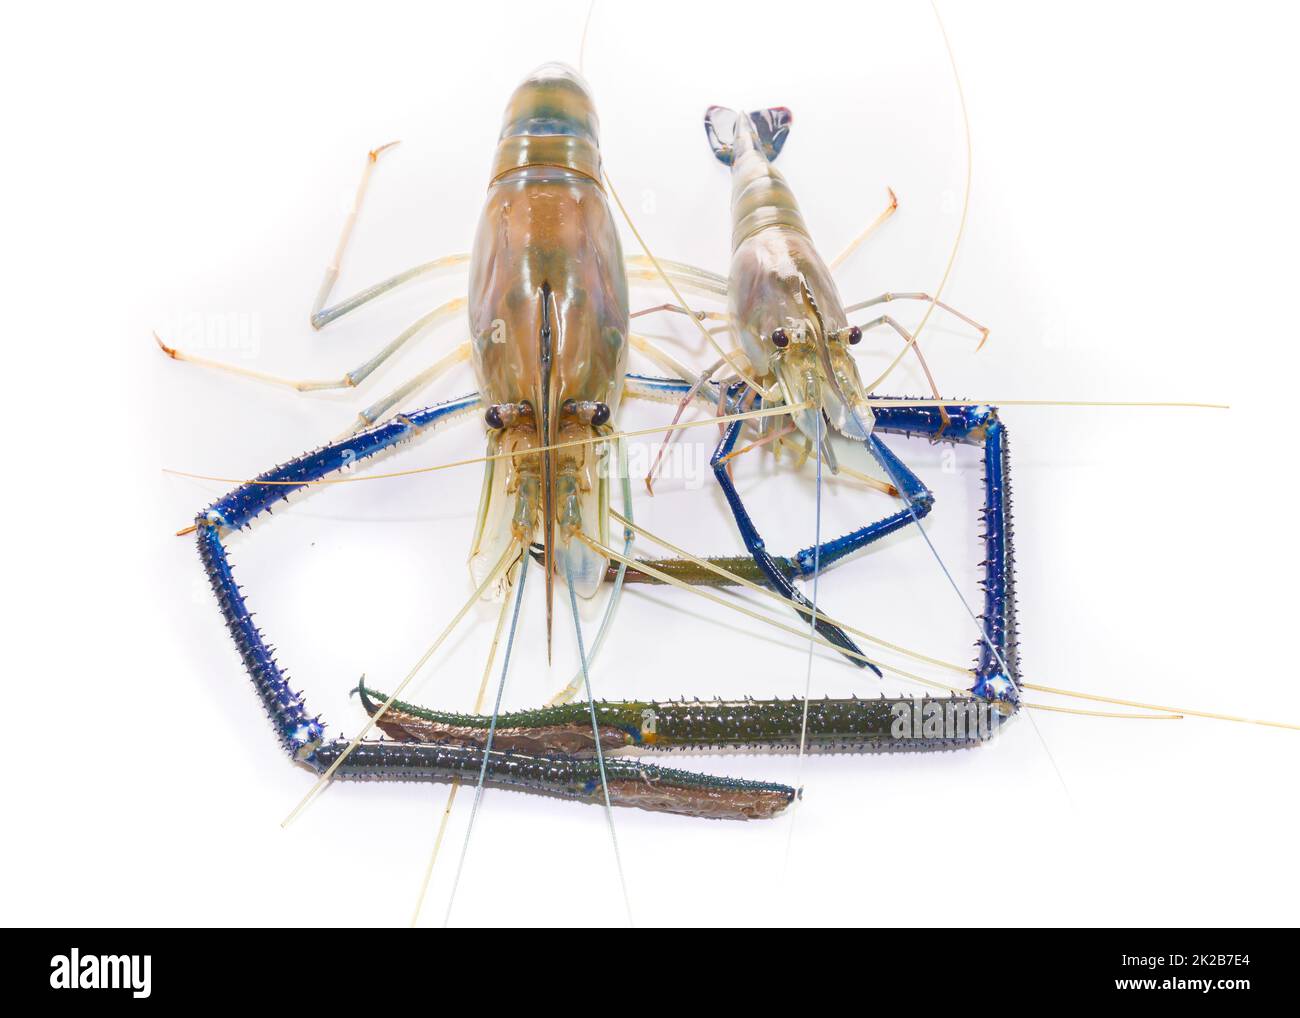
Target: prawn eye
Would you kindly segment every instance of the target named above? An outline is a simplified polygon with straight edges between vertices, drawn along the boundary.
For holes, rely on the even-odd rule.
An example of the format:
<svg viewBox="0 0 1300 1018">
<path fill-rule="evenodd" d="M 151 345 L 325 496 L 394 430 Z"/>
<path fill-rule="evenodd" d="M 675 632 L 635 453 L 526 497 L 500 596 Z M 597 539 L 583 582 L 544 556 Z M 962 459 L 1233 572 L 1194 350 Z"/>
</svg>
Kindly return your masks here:
<svg viewBox="0 0 1300 1018">
<path fill-rule="evenodd" d="M 521 416 L 527 416 L 531 414 L 531 407 L 526 401 L 517 404 L 513 403 L 494 404 L 488 407 L 484 414 L 484 420 L 489 427 L 495 430 L 499 430 L 513 426 Z"/>
<path fill-rule="evenodd" d="M 785 329 L 781 328 L 777 328 L 772 333 L 770 338 L 774 346 L 778 348 L 785 348 L 789 342 L 789 337 Z"/>
<path fill-rule="evenodd" d="M 610 408 L 606 403 L 597 401 L 580 401 L 569 399 L 562 406 L 562 413 L 575 416 L 578 420 L 596 427 L 602 426 L 610 420 L 611 414 Z"/>
<path fill-rule="evenodd" d="M 847 342 L 851 345 L 856 345 L 862 340 L 862 331 L 859 326 L 853 325 L 847 331 Z"/>
</svg>

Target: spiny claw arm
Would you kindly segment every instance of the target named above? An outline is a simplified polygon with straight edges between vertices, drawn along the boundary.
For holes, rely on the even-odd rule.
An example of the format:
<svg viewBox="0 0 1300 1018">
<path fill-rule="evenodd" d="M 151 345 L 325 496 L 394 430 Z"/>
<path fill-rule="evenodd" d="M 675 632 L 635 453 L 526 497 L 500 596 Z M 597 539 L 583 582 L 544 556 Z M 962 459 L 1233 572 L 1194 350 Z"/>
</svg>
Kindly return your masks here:
<svg viewBox="0 0 1300 1018">
<path fill-rule="evenodd" d="M 475 393 L 401 418 L 299 457 L 239 486 L 197 517 L 195 529 L 199 551 L 225 621 L 280 742 L 291 758 L 319 773 L 327 772 L 349 748 L 348 740 L 326 740 L 322 718 L 310 714 L 302 695 L 290 688 L 289 681 L 257 626 L 234 575 L 222 538 L 224 530 L 241 528 L 293 492 L 343 467 L 394 446 L 422 430 L 478 405 Z M 795 796 L 788 786 L 703 775 L 618 760 L 606 767 L 612 804 L 705 817 L 736 819 L 766 818 L 780 812 Z M 485 762 L 481 747 L 381 741 L 363 741 L 344 759 L 334 774 L 343 779 L 448 781 L 476 777 Z M 603 802 L 595 760 L 577 757 L 493 752 L 487 758 L 486 781 L 489 785 L 594 803 Z"/>
<path fill-rule="evenodd" d="M 802 740 L 810 751 L 851 752 L 953 749 L 977 745 L 991 738 L 1002 714 L 972 697 L 883 697 L 875 698 L 808 699 L 807 726 L 804 730 L 805 704 L 803 698 L 768 699 L 649 701 L 599 701 L 595 707 L 602 751 L 638 748 L 659 750 L 736 748 L 797 749 Z M 594 743 L 589 704 L 579 703 L 498 714 L 493 745 L 534 754 L 594 755 Z M 490 716 L 435 710 L 396 700 L 378 723 L 390 736 L 406 740 L 482 748 L 491 720 Z M 358 688 L 364 708 L 373 715 L 388 697 L 363 687 Z"/>
</svg>

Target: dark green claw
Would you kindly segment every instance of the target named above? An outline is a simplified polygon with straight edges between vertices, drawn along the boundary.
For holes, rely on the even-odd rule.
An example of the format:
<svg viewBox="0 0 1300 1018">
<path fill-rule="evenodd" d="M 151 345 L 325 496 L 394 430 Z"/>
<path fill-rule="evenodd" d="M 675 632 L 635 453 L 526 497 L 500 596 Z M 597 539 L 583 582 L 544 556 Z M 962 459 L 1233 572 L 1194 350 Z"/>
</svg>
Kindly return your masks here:
<svg viewBox="0 0 1300 1018">
<path fill-rule="evenodd" d="M 980 744 L 992 736 L 1000 718 L 995 705 L 956 696 L 949 698 L 862 698 L 808 700 L 806 715 L 803 699 L 737 700 L 619 701 L 594 704 L 602 750 L 632 747 L 659 749 L 760 747 L 794 749 L 802 742 L 808 750 L 850 752 L 956 748 Z M 590 707 L 585 702 L 499 714 L 493 736 L 493 749 L 584 755 L 595 753 Z M 490 716 L 443 711 L 395 701 L 376 724 L 396 739 L 482 747 L 486 741 Z M 362 686 L 357 688 L 367 712 L 373 715 L 387 698 Z"/>
<path fill-rule="evenodd" d="M 343 761 L 336 773 L 339 778 L 355 780 L 473 782 L 484 772 L 486 785 L 598 804 L 605 802 L 599 765 L 593 757 L 565 756 L 538 756 L 492 750 L 485 773 L 481 748 L 457 745 L 378 741 L 360 743 Z M 633 760 L 613 759 L 605 761 L 605 775 L 610 804 L 707 818 L 741 820 L 770 818 L 784 810 L 795 797 L 795 790 L 785 785 L 719 777 L 645 764 Z M 341 740 L 318 747 L 311 762 L 324 771 L 338 759 L 349 744 Z"/>
</svg>

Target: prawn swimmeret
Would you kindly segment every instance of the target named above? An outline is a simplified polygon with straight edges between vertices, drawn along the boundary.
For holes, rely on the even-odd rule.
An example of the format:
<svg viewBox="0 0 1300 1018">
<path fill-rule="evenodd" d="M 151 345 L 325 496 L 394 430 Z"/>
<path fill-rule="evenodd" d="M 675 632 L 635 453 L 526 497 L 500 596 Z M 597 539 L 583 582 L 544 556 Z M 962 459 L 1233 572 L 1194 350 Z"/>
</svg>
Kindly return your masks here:
<svg viewBox="0 0 1300 1018">
<path fill-rule="evenodd" d="M 708 142 L 732 175 L 732 264 L 728 278 L 678 263 L 624 257 L 608 199 L 615 196 L 602 170 L 595 108 L 583 79 L 564 65 L 547 64 L 527 76 L 509 100 L 472 253 L 425 263 L 327 308 L 339 258 L 328 271 L 312 320 L 320 328 L 413 278 L 469 262 L 468 296 L 429 312 L 375 356 L 337 382 L 289 382 L 297 389 L 355 386 L 427 325 L 467 308 L 471 341 L 362 413 L 353 431 L 240 485 L 199 515 L 192 530 L 223 616 L 282 745 L 294 761 L 327 779 L 409 780 L 477 783 L 587 802 L 718 818 L 767 818 L 783 811 L 797 796 L 794 787 L 666 768 L 616 755 L 619 750 L 751 746 L 824 751 L 919 750 L 979 746 L 1021 707 L 1007 433 L 995 407 L 966 401 L 876 398 L 862 382 L 850 351 L 868 328 L 888 325 L 919 358 L 915 337 L 887 316 L 854 326 L 850 313 L 898 297 L 932 300 L 927 294 L 890 294 L 845 307 L 784 178 L 772 165 L 787 137 L 791 115 L 782 108 L 741 115 L 714 106 L 706 115 Z M 878 641 L 822 609 L 796 586 L 900 528 L 918 526 L 935 502 L 929 489 L 880 436 L 911 436 L 977 447 L 983 460 L 980 550 L 983 594 L 978 659 L 958 685 L 929 681 L 944 692 L 935 696 L 596 702 L 587 672 L 627 581 L 675 585 L 736 607 L 713 588 L 740 587 L 795 610 L 789 624 L 758 616 L 779 629 L 835 650 L 859 667 L 930 681 L 877 661 L 861 646 Z M 288 683 L 234 579 L 224 539 L 294 493 L 455 419 L 476 416 L 486 429 L 485 480 L 469 559 L 475 592 L 405 679 L 383 694 L 361 684 L 356 692 L 370 719 L 354 740 L 334 739 Z M 482 596 L 502 600 L 500 632 L 513 605 L 507 664 L 529 569 L 542 568 L 549 648 L 557 586 L 563 587 L 579 644 L 580 673 L 550 705 L 524 712 L 463 714 L 420 707 L 398 698 L 456 625 Z M 624 396 L 670 403 L 702 402 L 716 414 L 702 423 L 724 428 L 711 462 L 748 554 L 700 557 L 657 538 L 634 522 L 619 409 Z M 755 444 L 800 444 L 818 463 L 888 492 L 900 502 L 891 513 L 842 535 L 783 556 L 769 552 L 729 474 L 746 428 L 756 429 Z M 648 279 L 659 272 L 680 302 L 681 288 L 727 298 L 726 324 L 740 348 L 723 351 L 701 316 L 678 303 L 723 355 L 713 371 L 659 377 L 628 373 L 629 350 L 647 343 L 630 331 L 628 278 Z M 469 358 L 479 390 L 416 410 L 400 410 L 400 402 L 451 364 Z M 612 589 L 595 641 L 585 644 L 577 599 L 593 599 L 607 584 Z M 634 559 L 630 549 L 637 534 L 663 545 L 672 557 Z M 201 360 L 164 345 L 176 360 Z"/>
</svg>

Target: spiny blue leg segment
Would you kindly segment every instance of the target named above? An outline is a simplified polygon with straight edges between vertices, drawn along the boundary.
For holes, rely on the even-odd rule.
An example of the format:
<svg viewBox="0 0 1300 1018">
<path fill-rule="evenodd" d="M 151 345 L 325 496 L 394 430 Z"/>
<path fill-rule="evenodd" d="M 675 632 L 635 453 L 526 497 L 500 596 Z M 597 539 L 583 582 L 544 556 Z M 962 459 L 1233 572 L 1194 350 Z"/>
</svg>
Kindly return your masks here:
<svg viewBox="0 0 1300 1018">
<path fill-rule="evenodd" d="M 980 538 L 984 545 L 983 612 L 977 617 L 983 631 L 972 692 L 978 696 L 1016 706 L 1019 692 L 1019 661 L 1014 578 L 1014 552 L 1008 433 L 993 406 L 946 406 L 950 421 L 945 428 L 937 407 L 904 406 L 876 408 L 876 431 L 907 436 L 920 435 L 982 447 L 984 504 L 980 512 L 983 529 Z"/>
<path fill-rule="evenodd" d="M 856 644 L 837 626 L 815 612 L 814 607 L 794 584 L 792 575 L 770 555 L 727 469 L 726 458 L 734 448 L 744 422 L 737 420 L 729 424 L 710 462 L 715 477 L 722 488 L 745 545 L 755 563 L 776 591 L 792 602 L 801 618 L 808 618 L 811 612 L 818 633 L 829 642 L 847 653 L 846 658 L 858 666 L 868 668 L 879 676 L 881 670 L 867 660 Z M 729 395 L 737 394 L 733 407 L 738 409 L 746 390 L 739 386 L 730 391 Z"/>
<path fill-rule="evenodd" d="M 823 569 L 886 536 L 911 524 L 929 513 L 934 503 L 933 495 L 913 472 L 873 433 L 867 440 L 868 447 L 890 478 L 895 480 L 910 506 L 891 515 L 837 538 L 824 542 L 819 552 L 815 546 L 798 551 L 793 557 L 802 577 L 811 577 L 818 561 Z"/>
<path fill-rule="evenodd" d="M 424 430 L 470 409 L 480 402 L 475 393 L 416 412 L 293 459 L 242 485 L 198 515 L 196 532 L 199 552 L 227 626 L 282 746 L 293 758 L 317 767 L 316 754 L 325 733 L 319 716 L 310 716 L 301 695 L 293 690 L 255 623 L 237 583 L 220 535 L 220 527 L 237 528 L 246 526 L 254 517 L 291 494 L 339 469 L 382 452 Z"/>
<path fill-rule="evenodd" d="M 257 693 L 270 718 L 281 746 L 295 759 L 310 764 L 312 755 L 323 739 L 324 729 L 320 716 L 310 716 L 301 695 L 291 689 L 275 658 L 273 648 L 268 647 L 248 610 L 221 541 L 218 527 L 204 524 L 197 528 L 198 549 L 224 618 Z"/>
<path fill-rule="evenodd" d="M 405 415 L 346 439 L 329 444 L 278 466 L 241 485 L 211 506 L 198 517 L 198 522 L 233 528 L 243 527 L 256 516 L 291 494 L 331 473 L 389 449 L 425 430 L 472 409 L 480 403 L 479 395 L 474 393 Z"/>
</svg>

